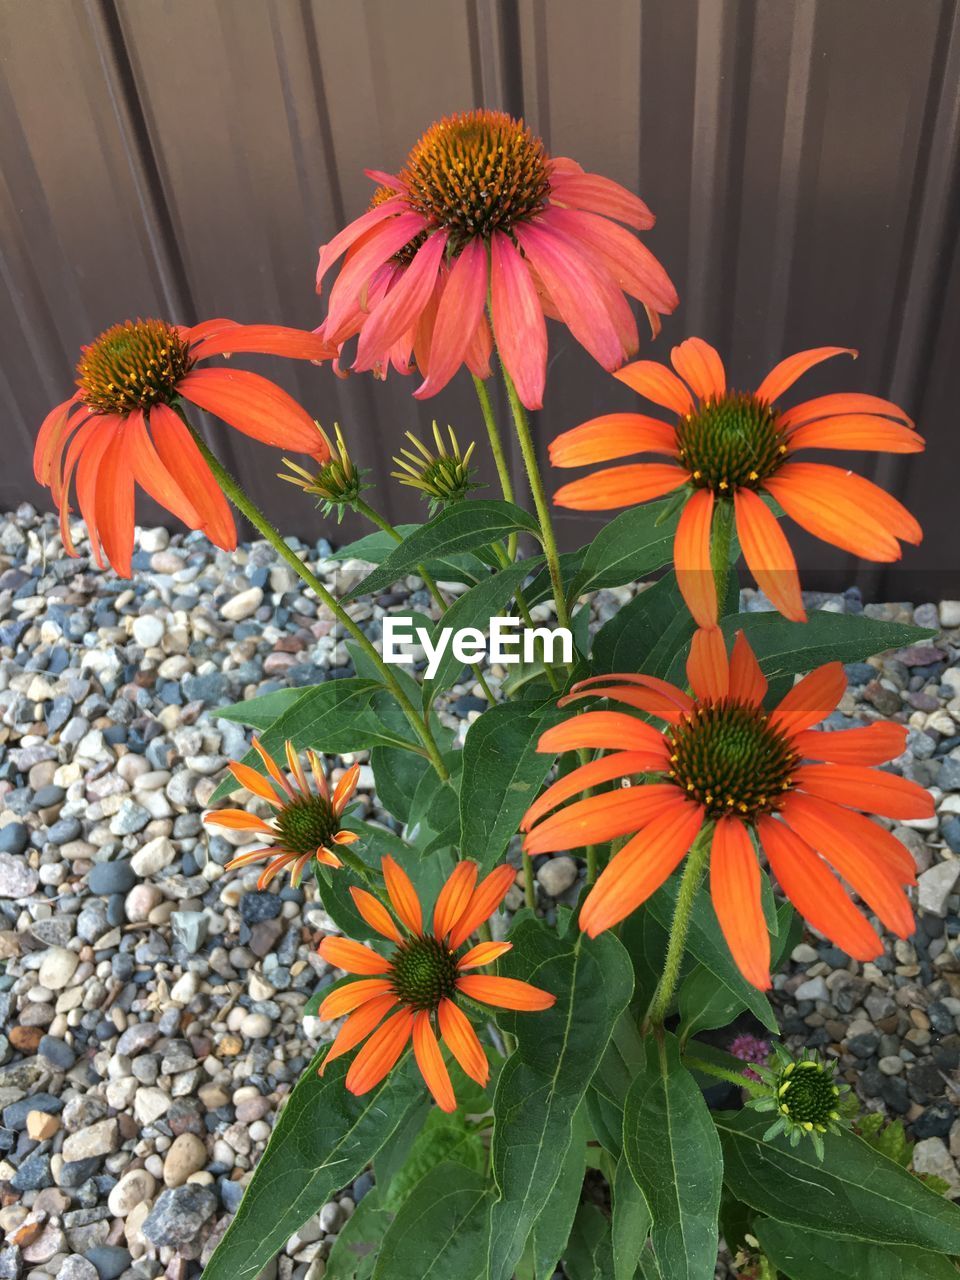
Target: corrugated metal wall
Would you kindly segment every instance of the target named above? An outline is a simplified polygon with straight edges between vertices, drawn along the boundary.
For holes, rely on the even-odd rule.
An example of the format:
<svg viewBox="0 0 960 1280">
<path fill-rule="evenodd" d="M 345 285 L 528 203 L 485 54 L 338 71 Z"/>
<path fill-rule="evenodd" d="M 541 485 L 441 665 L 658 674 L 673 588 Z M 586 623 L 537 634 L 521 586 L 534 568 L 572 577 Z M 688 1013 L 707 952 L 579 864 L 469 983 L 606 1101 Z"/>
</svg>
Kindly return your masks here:
<svg viewBox="0 0 960 1280">
<path fill-rule="evenodd" d="M 110 323 L 139 313 L 191 321 L 217 315 L 314 327 L 321 315 L 311 286 L 317 245 L 365 207 L 371 190 L 362 167 L 397 168 L 417 134 L 439 115 L 483 104 L 524 114 L 549 147 L 638 190 L 660 216 L 647 241 L 672 272 L 683 302 L 651 353 L 665 358 L 671 341 L 696 332 L 720 346 L 738 385 L 751 386 L 778 357 L 802 346 L 836 343 L 861 348 L 859 363 L 814 372 L 808 392 L 859 388 L 893 396 L 915 414 L 931 445 L 922 458 L 854 460 L 909 502 L 925 524 L 927 541 L 894 571 L 865 569 L 803 541 L 809 582 L 861 581 L 872 594 L 895 598 L 960 595 L 957 513 L 960 460 L 955 385 L 960 324 L 960 258 L 957 253 L 960 18 L 955 0 L 335 0 L 1 0 L 0 5 L 0 263 L 2 504 L 44 500 L 29 475 L 32 441 L 43 412 L 69 388 L 78 347 Z M 434 401 L 417 404 L 406 379 L 338 381 L 329 369 L 280 368 L 279 379 L 320 419 L 345 425 L 363 464 L 382 482 L 402 430 L 450 419 L 467 436 L 480 425 L 466 375 Z M 540 442 L 589 415 L 630 404 L 629 396 L 554 326 L 547 406 L 536 425 Z M 289 528 L 318 537 L 323 520 L 272 477 L 274 456 L 233 433 L 215 429 L 211 439 L 261 502 Z M 415 515 L 412 497 L 388 484 L 382 500 L 391 519 Z M 589 533 L 589 518 L 562 517 L 562 534 L 571 543 Z"/>
</svg>

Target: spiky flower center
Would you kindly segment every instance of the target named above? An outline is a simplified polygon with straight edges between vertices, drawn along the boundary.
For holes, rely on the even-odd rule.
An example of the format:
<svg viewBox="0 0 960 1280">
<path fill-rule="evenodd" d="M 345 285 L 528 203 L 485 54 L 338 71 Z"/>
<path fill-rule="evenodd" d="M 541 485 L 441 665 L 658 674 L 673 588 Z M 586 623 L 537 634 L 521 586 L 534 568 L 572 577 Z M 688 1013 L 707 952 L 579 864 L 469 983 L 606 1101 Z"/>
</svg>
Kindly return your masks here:
<svg viewBox="0 0 960 1280">
<path fill-rule="evenodd" d="M 838 1105 L 840 1094 L 833 1070 L 813 1060 L 803 1060 L 786 1065 L 779 1078 L 777 1088 L 777 1102 L 780 1113 L 793 1123 L 807 1129 L 826 1130 L 831 1123 L 839 1118 Z"/>
<path fill-rule="evenodd" d="M 709 489 L 719 496 L 729 496 L 737 488 L 756 488 L 780 466 L 787 452 L 786 437 L 779 423 L 779 414 L 767 403 L 749 394 L 731 392 L 719 399 L 708 401 L 678 423 L 677 432 L 680 459 L 690 472 L 693 484 L 697 487 Z"/>
<path fill-rule="evenodd" d="M 447 117 L 432 125 L 413 147 L 400 176 L 408 188 L 410 205 L 436 225 L 449 230 L 454 253 L 467 240 L 478 237 L 489 238 L 495 230 L 509 232 L 516 222 L 530 219 L 545 207 L 550 187 L 548 160 L 542 143 L 523 122 L 501 112 L 479 110 Z"/>
<path fill-rule="evenodd" d="M 77 381 L 84 403 L 92 409 L 104 413 L 128 414 L 138 408 L 147 409 L 157 403 L 171 403 L 175 397 L 178 384 L 192 366 L 187 343 L 173 326 L 158 320 L 137 320 L 115 325 L 103 333 L 85 350 L 76 368 Z"/>
<path fill-rule="evenodd" d="M 398 997 L 405 1004 L 418 1010 L 434 1010 L 443 997 L 451 998 L 456 994 L 457 964 L 455 953 L 441 941 L 429 935 L 412 938 L 398 946 L 393 956 L 392 982 Z"/>
<path fill-rule="evenodd" d="M 792 772 L 798 757 L 784 736 L 770 727 L 766 716 L 756 708 L 726 700 L 698 705 L 690 716 L 686 716 L 667 733 L 671 765 L 669 776 L 692 798 L 703 804 L 712 818 L 734 813 L 748 818 L 772 810 L 790 786 Z"/>
<path fill-rule="evenodd" d="M 284 847 L 298 854 L 312 853 L 322 846 L 329 846 L 340 827 L 329 803 L 320 796 L 312 795 L 294 800 L 284 806 L 276 817 L 276 822 Z"/>
</svg>

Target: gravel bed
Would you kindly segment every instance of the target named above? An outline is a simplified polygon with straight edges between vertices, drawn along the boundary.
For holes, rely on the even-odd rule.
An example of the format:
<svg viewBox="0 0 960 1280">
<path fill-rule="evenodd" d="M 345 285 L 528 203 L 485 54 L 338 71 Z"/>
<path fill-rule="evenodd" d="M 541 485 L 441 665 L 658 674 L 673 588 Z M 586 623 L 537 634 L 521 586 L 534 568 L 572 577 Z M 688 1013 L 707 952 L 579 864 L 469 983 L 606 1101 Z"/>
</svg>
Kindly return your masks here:
<svg viewBox="0 0 960 1280">
<path fill-rule="evenodd" d="M 301 1014 L 306 1000 L 336 976 L 315 952 L 315 938 L 330 924 L 317 902 L 282 880 L 257 893 L 255 872 L 223 873 L 242 836 L 207 835 L 199 819 L 228 762 L 247 748 L 244 729 L 219 717 L 218 708 L 270 690 L 351 674 L 346 651 L 290 570 L 261 542 L 224 555 L 201 536 L 142 530 L 130 584 L 63 555 L 55 522 L 23 505 L 0 525 L 0 1279 L 110 1280 L 197 1276 L 234 1212 L 283 1100 L 332 1026 Z M 937 640 L 848 668 L 850 686 L 833 720 L 840 726 L 883 715 L 909 723 L 908 749 L 894 767 L 936 792 L 938 817 L 894 827 L 918 862 L 919 929 L 914 939 L 892 943 L 876 963 L 859 965 L 816 936 L 806 937 L 774 984 L 785 1033 L 836 1057 L 868 1107 L 902 1117 L 917 1144 L 915 1166 L 945 1178 L 959 1197 L 960 898 L 960 601 L 934 604 L 866 606 L 867 613 L 937 628 Z M 320 1280 L 336 1233 L 372 1183 L 366 1173 L 303 1227 L 265 1274 L 289 1280 Z M 583 870 L 577 859 L 540 859 L 536 874 L 544 910 L 575 900 Z M 428 612 L 429 601 L 417 579 L 353 610 L 374 639 L 385 608 L 402 604 Z M 319 575 L 340 590 L 362 567 L 334 563 L 325 541 L 309 547 L 293 542 Z M 452 690 L 440 712 L 461 736 L 484 705 L 467 683 Z M 362 768 L 358 795 L 362 815 L 380 821 L 370 769 Z M 595 621 L 602 622 L 634 593 L 628 588 L 598 594 Z M 812 607 L 860 611 L 858 594 L 807 598 Z M 763 600 L 746 591 L 746 608 L 763 608 Z"/>
</svg>

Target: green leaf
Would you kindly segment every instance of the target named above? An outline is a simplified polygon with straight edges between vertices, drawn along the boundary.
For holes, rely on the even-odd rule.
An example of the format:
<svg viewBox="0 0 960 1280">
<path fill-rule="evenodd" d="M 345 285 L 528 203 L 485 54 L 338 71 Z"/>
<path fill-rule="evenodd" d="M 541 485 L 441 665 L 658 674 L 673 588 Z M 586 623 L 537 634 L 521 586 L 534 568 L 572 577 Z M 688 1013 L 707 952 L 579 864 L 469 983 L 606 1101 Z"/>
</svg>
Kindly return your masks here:
<svg viewBox="0 0 960 1280">
<path fill-rule="evenodd" d="M 637 1260 L 645 1246 L 653 1221 L 653 1217 L 644 1195 L 633 1176 L 626 1158 L 622 1157 L 617 1165 L 612 1190 L 612 1219 L 611 1236 L 613 1256 L 613 1280 L 633 1280 L 637 1267 Z"/>
<path fill-rule="evenodd" d="M 622 1151 L 623 1111 L 625 1100 L 634 1079 L 646 1067 L 646 1049 L 633 1016 L 628 1009 L 618 1019 L 587 1096 L 588 1108 L 596 1137 L 615 1161 L 619 1161 Z"/>
<path fill-rule="evenodd" d="M 341 561 L 356 559 L 379 566 L 398 546 L 397 540 L 378 530 L 331 553 L 330 559 Z M 477 581 L 487 573 L 487 567 L 483 561 L 470 554 L 432 559 L 423 565 L 433 577 L 452 582 L 468 582 Z M 396 530 L 405 540 L 423 526 L 418 524 L 396 525 Z"/>
<path fill-rule="evenodd" d="M 551 1280 L 570 1234 L 580 1200 L 585 1175 L 587 1131 L 584 1103 L 580 1105 L 575 1118 L 571 1143 L 557 1182 L 544 1204 L 528 1238 L 521 1265 L 518 1269 L 522 1274 L 525 1265 L 531 1280 Z"/>
<path fill-rule="evenodd" d="M 325 1280 L 371 1280 L 384 1235 L 395 1217 L 394 1212 L 382 1204 L 378 1187 L 374 1187 L 365 1195 L 338 1234 L 326 1263 Z"/>
<path fill-rule="evenodd" d="M 684 980 L 678 991 L 678 1007 L 681 1019 L 678 1034 L 682 1044 L 690 1037 L 701 1031 L 717 1029 L 729 1025 L 745 1007 L 739 995 L 734 993 L 724 982 L 708 969 L 699 964 Z"/>
<path fill-rule="evenodd" d="M 482 870 L 488 871 L 499 861 L 552 764 L 552 757 L 536 752 L 537 739 L 544 730 L 562 718 L 555 701 L 540 704 L 520 702 L 500 703 L 484 712 L 469 728 L 463 750 L 463 778 L 460 793 L 460 846 L 465 856 L 478 859 Z"/>
<path fill-rule="evenodd" d="M 252 699 L 228 707 L 216 709 L 216 717 L 252 726 L 261 731 L 266 729 L 292 706 L 305 692 L 303 687 L 279 689 Z"/>
<path fill-rule="evenodd" d="M 377 795 L 382 804 L 395 818 L 405 823 L 409 820 L 411 802 L 418 786 L 426 774 L 434 772 L 426 759 L 408 751 L 396 747 L 378 746 L 371 751 L 370 759 Z"/>
<path fill-rule="evenodd" d="M 492 1209 L 488 1280 L 509 1280 L 546 1201 L 559 1180 L 573 1139 L 575 1115 L 619 1016 L 629 1002 L 633 984 L 630 960 L 616 938 L 609 933 L 592 940 L 582 934 L 561 938 L 540 922 L 527 917 L 510 934 L 514 946 L 502 967 L 511 976 L 527 981 L 558 995 L 553 1008 L 534 1014 L 503 1014 L 498 1020 L 517 1037 L 517 1051 L 502 1068 L 495 1095 L 491 1162 L 500 1197 Z"/>
<path fill-rule="evenodd" d="M 569 1280 L 608 1280 L 612 1273 L 612 1261 L 610 1223 L 597 1205 L 585 1202 L 579 1208 L 564 1258 L 564 1271 Z"/>
<path fill-rule="evenodd" d="M 843 1240 L 771 1219 L 761 1219 L 754 1223 L 754 1232 L 768 1258 L 790 1280 L 915 1280 L 957 1280 L 960 1273 L 951 1261 L 942 1255 L 906 1246 L 885 1246 L 863 1241 Z"/>
<path fill-rule="evenodd" d="M 344 1084 L 348 1063 L 335 1061 L 322 1079 L 317 1074 L 323 1050 L 308 1066 L 283 1109 L 234 1218 L 204 1271 L 206 1280 L 246 1280 L 253 1277 L 282 1249 L 285 1241 L 339 1189 L 357 1177 L 402 1122 L 408 1110 L 422 1098 L 423 1086 L 411 1060 L 393 1070 L 381 1086 L 360 1098 L 346 1091 Z"/>
<path fill-rule="evenodd" d="M 791 622 L 774 612 L 749 613 L 726 618 L 720 624 L 730 642 L 737 629 L 743 629 L 767 678 L 771 680 L 806 672 L 829 661 L 853 662 L 930 638 L 935 633 L 912 625 L 876 620 L 866 616 L 819 611 L 811 613 L 806 623 Z"/>
<path fill-rule="evenodd" d="M 489 1229 L 489 1189 L 482 1174 L 453 1161 L 436 1165 L 417 1185 L 401 1206 L 394 1221 L 385 1234 L 373 1275 L 373 1280 L 451 1280 L 480 1280 Z"/>
<path fill-rule="evenodd" d="M 442 1162 L 461 1164 L 479 1174 L 484 1173 L 486 1166 L 486 1151 L 479 1133 L 469 1126 L 462 1111 L 447 1114 L 434 1107 L 428 1114 L 402 1166 L 382 1191 L 385 1206 L 396 1209 L 425 1177 Z"/>
<path fill-rule="evenodd" d="M 749 1110 L 733 1113 L 719 1113 L 714 1116 L 724 1147 L 726 1180 L 733 1194 L 758 1211 L 790 1224 L 840 1236 L 913 1247 L 954 1255 L 960 1254 L 960 1207 L 936 1195 L 917 1179 L 849 1131 L 824 1135 L 825 1157 L 821 1165 L 809 1141 L 792 1148 L 782 1136 L 765 1143 L 762 1135 L 768 1127 L 769 1117 Z"/>
<path fill-rule="evenodd" d="M 539 525 L 531 514 L 509 502 L 486 500 L 459 503 L 445 509 L 428 523 L 419 527 L 393 548 L 380 565 L 348 594 L 351 599 L 383 590 L 411 571 L 437 557 L 445 558 L 489 544 L 519 530 L 539 535 Z"/>
<path fill-rule="evenodd" d="M 649 1036 L 646 1042 L 647 1070 L 634 1081 L 626 1098 L 624 1114 L 624 1155 L 652 1213 L 652 1241 L 660 1269 L 673 1280 L 713 1280 L 717 1255 L 717 1225 L 723 1170 L 720 1144 L 705 1100 L 690 1073 L 681 1064 L 677 1040 L 665 1032 L 661 1041 Z"/>
<path fill-rule="evenodd" d="M 449 628 L 455 631 L 466 628 L 474 628 L 486 634 L 489 628 L 491 618 L 502 613 L 531 569 L 541 562 L 542 557 L 511 565 L 487 576 L 453 602 L 443 615 L 433 626 L 432 641 L 436 645 L 441 629 Z M 452 644 L 448 644 L 434 677 L 424 681 L 423 693 L 424 699 L 431 698 L 454 682 L 465 664 L 455 657 Z"/>
<path fill-rule="evenodd" d="M 586 592 L 636 582 L 648 577 L 672 559 L 673 540 L 680 512 L 666 515 L 670 504 L 669 499 L 631 508 L 619 514 L 603 527 L 586 550 L 581 568 L 574 578 L 569 593 L 571 599 Z"/>
</svg>

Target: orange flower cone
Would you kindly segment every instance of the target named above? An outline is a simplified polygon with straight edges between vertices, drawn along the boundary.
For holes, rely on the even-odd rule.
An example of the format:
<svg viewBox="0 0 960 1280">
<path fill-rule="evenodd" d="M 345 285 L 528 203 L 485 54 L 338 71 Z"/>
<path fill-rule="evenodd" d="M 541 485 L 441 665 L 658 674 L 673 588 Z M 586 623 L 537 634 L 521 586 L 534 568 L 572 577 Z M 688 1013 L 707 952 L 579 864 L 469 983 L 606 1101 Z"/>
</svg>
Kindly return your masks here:
<svg viewBox="0 0 960 1280">
<path fill-rule="evenodd" d="M 438 1107 L 448 1112 L 456 1109 L 456 1099 L 437 1035 L 467 1075 L 483 1087 L 489 1079 L 489 1064 L 473 1026 L 458 1002 L 458 996 L 504 1009 L 534 1011 L 551 1008 L 556 997 L 520 980 L 468 972 L 488 965 L 512 948 L 508 942 L 481 942 L 457 955 L 472 933 L 496 911 L 515 879 L 515 869 L 503 864 L 478 884 L 478 865 L 470 860 L 458 863 L 438 895 L 430 932 L 425 929 L 421 903 L 408 876 L 394 859 L 385 857 L 382 866 L 391 909 L 366 890 L 350 888 L 356 907 L 367 923 L 395 946 L 389 958 L 354 940 L 331 936 L 324 938 L 317 950 L 327 962 L 360 978 L 335 989 L 320 1005 L 319 1018 L 334 1019 L 348 1014 L 319 1071 L 364 1041 L 346 1076 L 346 1088 L 359 1096 L 374 1088 L 392 1069 L 411 1040 L 418 1067 Z"/>
<path fill-rule="evenodd" d="M 258 374 L 235 368 L 196 369 L 198 362 L 213 356 L 253 351 L 321 362 L 334 351 L 316 334 L 272 325 L 243 325 L 219 318 L 189 328 L 155 320 L 128 321 L 108 329 L 83 351 L 77 367 L 77 393 L 51 410 L 41 426 L 34 449 L 35 479 L 49 488 L 60 511 L 62 541 L 69 554 L 76 555 L 69 530 L 70 488 L 75 483 L 77 503 L 87 526 L 96 563 L 103 569 L 108 561 L 122 577 L 130 577 L 134 535 L 134 498 L 137 485 L 192 529 L 202 530 L 215 544 L 229 551 L 236 547 L 236 528 L 225 498 L 176 408 L 182 398 L 213 414 L 254 439 L 286 450 L 308 453 L 325 462 L 330 454 L 310 415 L 281 388 Z"/>
<path fill-rule="evenodd" d="M 757 842 L 784 891 L 807 922 L 860 961 L 882 953 L 882 941 L 840 883 L 837 873 L 889 929 L 904 938 L 914 930 L 912 911 L 902 887 L 915 883 L 915 863 L 903 844 L 864 814 L 900 819 L 928 818 L 935 812 L 931 795 L 918 784 L 873 767 L 903 753 L 907 728 L 884 722 L 831 733 L 812 728 L 834 710 L 847 685 L 840 662 L 824 665 L 800 680 L 769 715 L 762 708 L 767 682 L 743 633 L 739 631 L 729 660 L 722 633 L 716 628 L 696 633 L 687 665 L 692 695 L 652 677 L 625 673 L 600 676 L 581 682 L 561 704 L 596 696 L 666 721 L 664 731 L 623 711 L 589 710 L 543 733 L 537 749 L 548 753 L 583 748 L 613 752 L 576 769 L 549 787 L 528 810 L 522 825 L 527 855 L 544 854 L 630 836 L 602 873 L 581 908 L 580 928 L 593 936 L 620 922 L 660 887 L 699 838 L 710 839 L 710 890 L 716 913 L 733 958 L 746 979 L 760 989 L 769 987 L 769 938 L 762 914 Z M 640 777 L 644 785 L 622 786 L 558 807 L 590 786 Z"/>
<path fill-rule="evenodd" d="M 712 524 L 720 503 L 731 504 L 741 549 L 756 582 L 785 618 L 805 620 L 795 559 L 779 523 L 761 495 L 772 497 L 792 519 L 813 535 L 859 557 L 884 563 L 901 558 L 900 542 L 919 543 L 923 535 L 914 517 L 895 499 L 868 480 L 835 466 L 793 460 L 805 448 L 911 453 L 922 451 L 925 443 L 901 408 L 873 395 L 846 393 L 822 396 L 784 410 L 775 403 L 808 369 L 834 356 L 857 352 L 830 346 L 801 352 L 779 363 L 752 393 L 729 390 L 722 360 L 714 348 L 699 338 L 689 338 L 671 351 L 673 370 L 652 361 L 638 361 L 613 375 L 673 416 L 673 422 L 634 413 L 615 413 L 593 419 L 557 437 L 550 446 L 550 460 L 559 467 L 577 467 L 649 452 L 666 460 L 631 463 L 599 471 L 561 487 L 554 496 L 558 506 L 581 510 L 607 510 L 639 504 L 689 487 L 675 537 L 675 566 L 679 587 L 698 626 L 715 626 L 719 612 L 711 560 Z"/>
<path fill-rule="evenodd" d="M 206 825 L 253 832 L 272 843 L 240 854 L 225 865 L 228 871 L 263 861 L 267 863 L 258 880 L 258 889 L 265 889 L 279 872 L 291 865 L 293 886 L 298 886 L 307 865 L 313 860 L 322 865 L 338 868 L 343 864 L 334 849 L 357 842 L 357 834 L 341 827 L 340 820 L 356 789 L 360 766 L 355 764 L 345 772 L 331 794 L 320 758 L 311 750 L 306 753 L 317 792 L 312 791 L 293 744 L 288 741 L 284 750 L 293 784 L 289 780 L 255 737 L 252 742 L 267 771 L 268 777 L 242 762 L 231 762 L 229 769 L 240 786 L 266 801 L 275 811 L 270 822 L 242 809 L 224 809 L 205 813 L 203 820 Z"/>
</svg>

